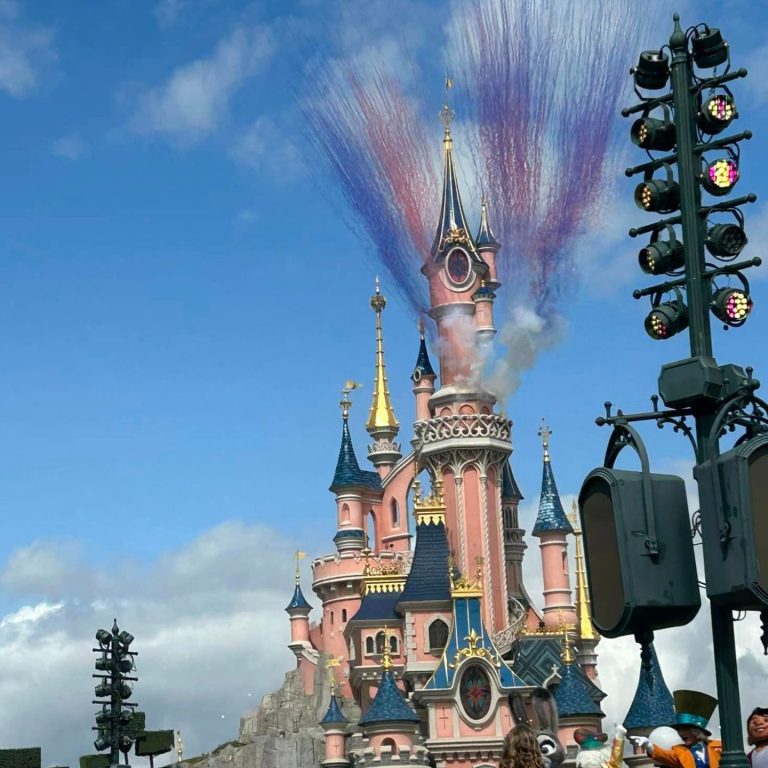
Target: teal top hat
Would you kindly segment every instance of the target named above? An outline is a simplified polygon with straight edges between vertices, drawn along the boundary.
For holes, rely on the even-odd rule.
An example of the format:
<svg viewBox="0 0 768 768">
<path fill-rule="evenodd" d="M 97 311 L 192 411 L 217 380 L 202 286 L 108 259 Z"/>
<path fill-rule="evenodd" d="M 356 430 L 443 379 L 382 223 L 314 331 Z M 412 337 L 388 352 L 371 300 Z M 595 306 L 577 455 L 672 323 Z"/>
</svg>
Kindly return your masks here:
<svg viewBox="0 0 768 768">
<path fill-rule="evenodd" d="M 703 692 L 687 690 L 677 690 L 673 694 L 676 717 L 675 722 L 671 726 L 675 728 L 694 727 L 702 730 L 708 735 L 712 734 L 707 728 L 708 722 L 717 706 L 717 699 Z"/>
<path fill-rule="evenodd" d="M 578 744 L 581 750 L 588 751 L 603 749 L 607 740 L 607 734 L 600 732 L 594 732 L 585 728 L 577 728 L 574 732 L 573 737 Z"/>
</svg>

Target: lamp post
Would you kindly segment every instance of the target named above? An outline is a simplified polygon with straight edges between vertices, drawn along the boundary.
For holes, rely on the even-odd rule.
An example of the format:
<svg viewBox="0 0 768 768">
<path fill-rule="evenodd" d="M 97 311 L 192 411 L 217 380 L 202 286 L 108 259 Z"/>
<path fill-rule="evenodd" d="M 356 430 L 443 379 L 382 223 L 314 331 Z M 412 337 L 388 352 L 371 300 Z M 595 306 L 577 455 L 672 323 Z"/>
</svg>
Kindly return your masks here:
<svg viewBox="0 0 768 768">
<path fill-rule="evenodd" d="M 649 473 L 647 453 L 632 422 L 655 421 L 659 427 L 670 424 L 687 436 L 695 450 L 707 590 L 710 600 L 714 658 L 723 745 L 721 768 L 747 768 L 742 737 L 736 653 L 732 610 L 761 610 L 765 620 L 768 593 L 759 555 L 768 552 L 768 527 L 754 511 L 768 505 L 768 482 L 757 479 L 768 470 L 768 405 L 754 395 L 760 383 L 737 365 L 718 365 L 713 355 L 709 312 L 728 326 L 742 326 L 753 306 L 743 269 L 761 264 L 758 258 L 734 263 L 746 241 L 740 205 L 756 201 L 755 194 L 702 206 L 702 191 L 717 198 L 729 194 L 738 180 L 739 142 L 752 137 L 750 131 L 714 139 L 738 115 L 727 82 L 747 76 L 746 70 L 730 71 L 730 52 L 718 29 L 701 24 L 683 31 L 677 13 L 668 46 L 642 53 L 632 73 L 640 103 L 622 111 L 625 117 L 641 113 L 630 130 L 633 143 L 647 151 L 650 161 L 626 171 L 626 175 L 644 174 L 635 192 L 635 203 L 644 211 L 675 215 L 629 231 L 631 237 L 651 233 L 651 243 L 639 253 L 640 268 L 650 275 L 669 274 L 667 281 L 633 293 L 635 298 L 650 297 L 652 309 L 644 324 L 651 338 L 662 340 L 689 329 L 690 358 L 662 366 L 658 388 L 666 409 L 659 411 L 657 395 L 651 412 L 612 415 L 610 403 L 597 423 L 614 426 L 604 466 L 589 475 L 580 494 L 582 526 L 590 584 L 600 584 L 599 550 L 605 547 L 606 530 L 622 533 L 630 528 L 628 509 L 635 517 L 631 534 L 644 533 L 644 550 L 622 542 L 612 566 L 626 598 L 621 620 L 607 621 L 605 617 L 619 616 L 620 601 L 604 587 L 592 591 L 593 616 L 602 619 L 607 637 L 633 633 L 646 650 L 654 630 L 689 622 L 698 608 L 689 598 L 690 569 L 674 570 L 669 549 L 692 562 L 692 541 L 666 540 L 662 522 L 671 510 L 677 515 L 686 502 L 674 504 L 657 517 L 662 490 L 674 480 Z M 655 579 L 671 585 L 667 608 L 679 616 L 675 623 L 643 597 L 643 586 Z M 612 470 L 617 453 L 628 444 L 640 454 L 644 471 L 635 473 Z M 719 442 L 725 431 L 743 430 L 737 449 L 721 456 Z M 741 284 L 738 288 L 718 286 L 718 281 L 734 278 Z M 725 66 L 722 75 L 704 76 L 700 71 Z M 735 223 L 716 222 L 722 216 L 735 219 Z M 645 93 L 666 89 L 660 96 Z"/>
</svg>

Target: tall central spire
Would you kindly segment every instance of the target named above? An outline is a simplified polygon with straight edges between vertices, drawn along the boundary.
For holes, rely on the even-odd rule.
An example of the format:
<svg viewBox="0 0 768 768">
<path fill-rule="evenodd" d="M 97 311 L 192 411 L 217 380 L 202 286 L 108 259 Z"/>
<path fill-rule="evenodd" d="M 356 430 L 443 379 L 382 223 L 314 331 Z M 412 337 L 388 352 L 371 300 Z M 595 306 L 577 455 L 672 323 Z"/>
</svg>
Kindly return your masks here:
<svg viewBox="0 0 768 768">
<path fill-rule="evenodd" d="M 432 249 L 432 256 L 435 261 L 441 260 L 447 253 L 451 246 L 460 244 L 468 248 L 473 255 L 476 251 L 463 209 L 453 160 L 451 126 L 455 117 L 455 113 L 446 102 L 440 112 L 440 116 L 444 126 L 444 182 L 440 216 L 437 230 Z"/>
</svg>

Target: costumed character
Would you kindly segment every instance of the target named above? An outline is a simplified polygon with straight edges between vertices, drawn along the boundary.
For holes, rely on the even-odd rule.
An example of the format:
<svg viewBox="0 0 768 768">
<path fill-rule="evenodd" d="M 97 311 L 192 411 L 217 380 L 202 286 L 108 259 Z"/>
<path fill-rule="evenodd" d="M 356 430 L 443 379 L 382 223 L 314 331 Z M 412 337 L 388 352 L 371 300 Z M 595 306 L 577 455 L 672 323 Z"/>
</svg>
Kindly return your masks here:
<svg viewBox="0 0 768 768">
<path fill-rule="evenodd" d="M 607 734 L 594 732 L 584 728 L 575 729 L 573 736 L 579 747 L 579 751 L 576 756 L 576 768 L 620 768 L 623 758 L 626 730 L 623 726 L 619 725 L 616 729 L 615 735 L 611 745 L 607 744 Z"/>
<path fill-rule="evenodd" d="M 768 708 L 763 708 L 759 707 L 754 709 L 747 719 L 747 731 L 748 743 L 754 747 L 747 755 L 749 761 L 752 768 L 768 768 Z"/>
<path fill-rule="evenodd" d="M 666 747 L 654 742 L 651 738 L 633 736 L 632 741 L 637 745 L 645 748 L 647 753 L 656 764 L 668 768 L 718 768 L 722 746 L 720 741 L 710 739 L 711 733 L 706 727 L 711 716 L 717 705 L 717 700 L 705 693 L 686 690 L 680 690 L 673 693 L 676 716 L 676 721 L 671 725 L 677 732 L 683 743 Z"/>
<path fill-rule="evenodd" d="M 519 693 L 512 693 L 509 697 L 510 708 L 516 724 L 522 724 L 527 725 L 534 730 L 541 754 L 545 759 L 545 764 L 552 768 L 558 768 L 564 760 L 566 755 L 565 748 L 559 740 L 557 734 L 559 718 L 556 704 L 552 695 L 546 688 L 540 687 L 533 690 L 531 694 L 532 716 L 530 716 L 524 699 Z"/>
</svg>

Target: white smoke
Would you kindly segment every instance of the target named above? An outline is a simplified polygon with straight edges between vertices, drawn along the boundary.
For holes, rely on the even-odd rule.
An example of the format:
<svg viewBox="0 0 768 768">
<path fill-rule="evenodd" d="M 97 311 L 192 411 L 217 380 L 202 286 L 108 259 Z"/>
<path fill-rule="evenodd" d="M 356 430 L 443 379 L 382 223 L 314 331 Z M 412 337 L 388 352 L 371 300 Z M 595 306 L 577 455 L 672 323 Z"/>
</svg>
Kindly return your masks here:
<svg viewBox="0 0 768 768">
<path fill-rule="evenodd" d="M 517 305 L 511 308 L 508 318 L 499 331 L 499 340 L 502 347 L 504 356 L 490 363 L 491 370 L 487 377 L 488 386 L 501 402 L 510 397 L 519 387 L 523 373 L 534 366 L 539 353 L 554 346 L 564 338 L 567 327 L 565 319 L 558 315 L 542 317 L 530 308 Z"/>
</svg>

